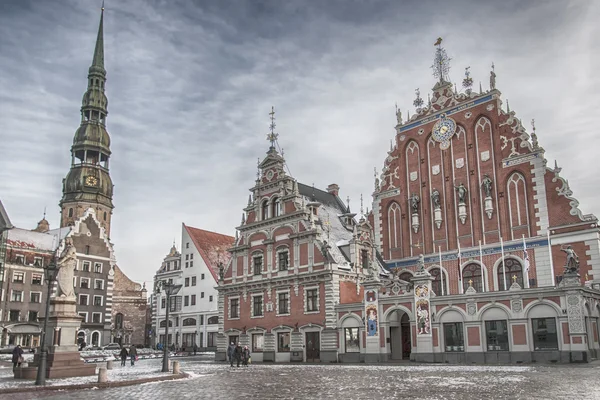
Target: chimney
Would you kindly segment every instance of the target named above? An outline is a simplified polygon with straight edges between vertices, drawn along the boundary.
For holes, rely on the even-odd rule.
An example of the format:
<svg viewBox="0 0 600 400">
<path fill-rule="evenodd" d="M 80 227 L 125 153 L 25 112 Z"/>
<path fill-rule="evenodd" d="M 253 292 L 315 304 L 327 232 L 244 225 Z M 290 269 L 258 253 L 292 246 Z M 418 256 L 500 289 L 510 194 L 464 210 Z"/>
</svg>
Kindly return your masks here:
<svg viewBox="0 0 600 400">
<path fill-rule="evenodd" d="M 335 196 L 338 196 L 339 192 L 339 185 L 338 185 L 334 183 L 332 184 L 330 184 L 327 188 L 327 192 Z"/>
</svg>

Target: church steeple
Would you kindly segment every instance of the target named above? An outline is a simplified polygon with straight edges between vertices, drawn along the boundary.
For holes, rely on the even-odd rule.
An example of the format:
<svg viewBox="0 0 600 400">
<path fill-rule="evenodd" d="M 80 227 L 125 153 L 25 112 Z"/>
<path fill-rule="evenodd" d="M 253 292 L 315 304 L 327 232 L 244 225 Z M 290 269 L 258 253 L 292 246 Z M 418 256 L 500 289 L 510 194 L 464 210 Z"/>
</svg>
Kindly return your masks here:
<svg viewBox="0 0 600 400">
<path fill-rule="evenodd" d="M 75 134 L 71 151 L 71 168 L 63 182 L 63 196 L 60 203 L 61 211 L 61 226 L 71 225 L 89 208 L 94 208 L 97 218 L 110 235 L 110 218 L 114 207 L 112 201 L 113 185 L 109 174 L 110 138 L 105 126 L 106 122 L 108 102 L 105 92 L 106 72 L 104 65 L 103 18 L 104 7 L 102 7 L 100 20 L 92 63 L 89 69 L 87 89 L 82 99 L 81 116 L 81 123 Z"/>
</svg>

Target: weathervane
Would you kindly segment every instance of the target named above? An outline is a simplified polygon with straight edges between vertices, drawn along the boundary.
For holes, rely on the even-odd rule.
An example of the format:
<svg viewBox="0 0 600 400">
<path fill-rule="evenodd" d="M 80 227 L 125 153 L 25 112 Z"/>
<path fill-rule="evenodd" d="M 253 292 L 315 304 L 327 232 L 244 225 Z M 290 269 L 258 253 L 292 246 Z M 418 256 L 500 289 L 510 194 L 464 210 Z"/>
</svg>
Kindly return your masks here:
<svg viewBox="0 0 600 400">
<path fill-rule="evenodd" d="M 473 83 L 473 79 L 470 76 L 470 66 L 469 66 L 465 68 L 465 77 L 463 80 L 462 84 L 463 88 L 465 88 L 467 94 L 470 95 L 472 90 Z"/>
<path fill-rule="evenodd" d="M 270 131 L 270 132 L 267 136 L 267 140 L 271 142 L 271 147 L 274 148 L 274 143 L 277 141 L 278 135 L 275 131 L 276 124 L 275 123 L 275 116 L 274 108 L 272 105 L 272 111 L 269 113 L 271 122 L 269 127 Z"/>
<path fill-rule="evenodd" d="M 441 45 L 442 39 L 440 36 L 434 44 L 437 47 L 434 59 L 434 63 L 431 68 L 433 69 L 433 76 L 439 79 L 439 83 L 445 83 L 448 76 L 450 65 L 451 58 L 449 58 L 445 50 Z"/>
</svg>

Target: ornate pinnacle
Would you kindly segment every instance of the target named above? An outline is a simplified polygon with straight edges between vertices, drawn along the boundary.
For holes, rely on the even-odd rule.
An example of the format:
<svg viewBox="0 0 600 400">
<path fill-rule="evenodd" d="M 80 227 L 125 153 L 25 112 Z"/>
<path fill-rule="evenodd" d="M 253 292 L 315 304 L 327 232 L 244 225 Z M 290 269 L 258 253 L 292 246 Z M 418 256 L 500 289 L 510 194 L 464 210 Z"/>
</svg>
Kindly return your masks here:
<svg viewBox="0 0 600 400">
<path fill-rule="evenodd" d="M 531 122 L 532 127 L 532 131 L 533 131 L 531 135 L 533 148 L 534 150 L 539 148 L 539 146 L 537 138 L 535 123 L 535 119 L 532 119 Z"/>
<path fill-rule="evenodd" d="M 421 111 L 421 107 L 422 107 L 424 103 L 423 100 L 420 95 L 420 90 L 418 87 L 415 91 L 416 97 L 414 101 L 413 100 L 413 104 L 416 108 L 416 112 L 418 113 Z"/>
<path fill-rule="evenodd" d="M 361 192 L 360 199 L 360 204 L 361 204 L 360 208 L 360 212 L 361 216 L 365 213 L 362 212 L 364 211 L 363 206 L 363 196 Z"/>
<path fill-rule="evenodd" d="M 433 64 L 431 67 L 433 70 L 433 75 L 438 79 L 440 84 L 445 82 L 449 72 L 451 58 L 448 57 L 445 49 L 441 45 L 442 39 L 440 36 L 437 40 L 434 45 L 437 46 Z"/>
<path fill-rule="evenodd" d="M 465 68 L 465 77 L 462 82 L 463 89 L 464 87 L 465 89 L 467 94 L 470 95 L 472 91 L 473 80 L 470 75 L 470 66 L 469 66 Z"/>
<path fill-rule="evenodd" d="M 277 141 L 278 135 L 275 131 L 276 124 L 275 123 L 275 116 L 274 108 L 272 105 L 272 111 L 269 113 L 271 122 L 269 128 L 270 132 L 267 136 L 267 140 L 271 142 L 271 148 L 275 148 L 274 143 Z"/>
</svg>

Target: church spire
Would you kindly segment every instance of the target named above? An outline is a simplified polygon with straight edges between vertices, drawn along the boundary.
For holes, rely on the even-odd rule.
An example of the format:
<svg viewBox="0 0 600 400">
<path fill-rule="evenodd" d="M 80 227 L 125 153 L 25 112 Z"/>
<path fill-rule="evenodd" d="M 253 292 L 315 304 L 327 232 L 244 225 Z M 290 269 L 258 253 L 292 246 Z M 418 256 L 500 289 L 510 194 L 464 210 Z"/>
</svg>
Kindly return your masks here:
<svg viewBox="0 0 600 400">
<path fill-rule="evenodd" d="M 103 22 L 104 4 L 103 0 L 101 11 L 101 15 L 100 20 L 96 42 L 94 54 L 91 68 L 95 67 L 104 70 L 104 54 L 103 31 Z"/>
</svg>

